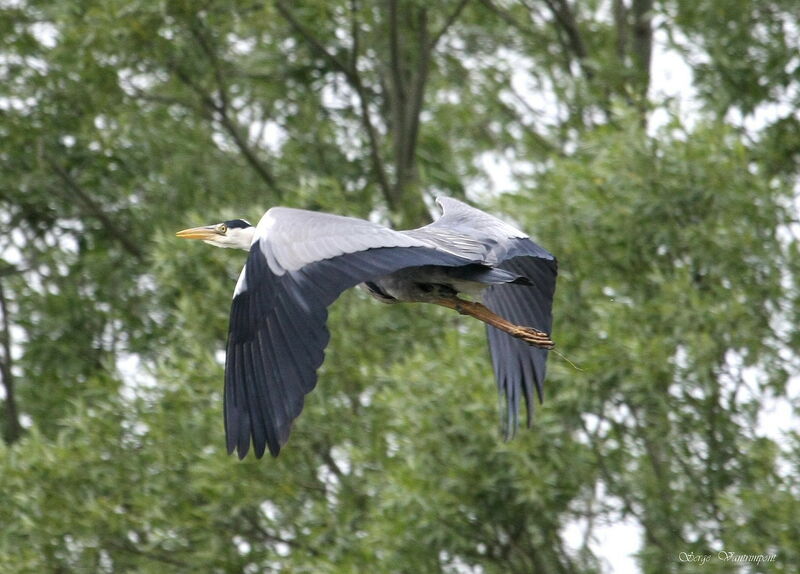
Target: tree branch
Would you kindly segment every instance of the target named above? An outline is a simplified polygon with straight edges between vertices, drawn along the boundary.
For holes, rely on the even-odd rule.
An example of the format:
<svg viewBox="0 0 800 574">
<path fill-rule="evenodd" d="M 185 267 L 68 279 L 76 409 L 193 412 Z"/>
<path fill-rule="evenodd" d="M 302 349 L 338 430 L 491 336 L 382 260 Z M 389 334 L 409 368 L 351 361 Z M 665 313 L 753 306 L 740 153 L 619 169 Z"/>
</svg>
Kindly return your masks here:
<svg viewBox="0 0 800 574">
<path fill-rule="evenodd" d="M 357 73 L 358 58 L 360 50 L 360 34 L 357 15 L 358 13 L 358 5 L 357 0 L 350 0 L 350 30 L 352 43 L 350 52 L 349 67 L 352 72 Z"/>
<path fill-rule="evenodd" d="M 420 117 L 429 70 L 431 43 L 428 30 L 428 8 L 408 5 L 409 10 L 401 15 L 398 0 L 389 0 L 388 24 L 389 28 L 389 57 L 388 90 L 391 115 L 391 127 L 395 176 L 388 203 L 390 208 L 401 217 L 395 222 L 405 226 L 422 224 L 429 216 L 422 206 L 422 202 L 409 203 L 403 201 L 408 186 L 415 178 L 415 152 L 418 139 Z M 404 43 L 402 32 L 405 28 L 410 37 Z"/>
<path fill-rule="evenodd" d="M 219 101 L 219 107 L 227 110 L 229 106 L 229 102 L 227 86 L 224 80 L 222 68 L 215 49 L 211 45 L 207 37 L 203 32 L 200 21 L 194 20 L 189 27 L 192 35 L 211 65 L 214 75 Z"/>
<path fill-rule="evenodd" d="M 358 71 L 359 43 L 358 27 L 356 18 L 357 8 L 355 0 L 351 4 L 350 14 L 351 20 L 351 32 L 353 44 L 351 50 L 350 63 L 345 63 L 327 49 L 295 16 L 282 0 L 276 3 L 280 13 L 300 36 L 309 44 L 311 48 L 327 61 L 332 68 L 342 73 L 355 91 L 359 101 L 359 113 L 361 122 L 368 139 L 370 160 L 375 177 L 383 195 L 389 206 L 393 206 L 391 189 L 380 150 L 380 143 L 378 133 L 372 121 L 369 105 L 369 98 Z"/>
<path fill-rule="evenodd" d="M 653 35 L 652 26 L 652 16 L 653 0 L 633 0 L 632 10 L 633 14 L 633 60 L 636 66 L 636 76 L 638 87 L 639 106 L 643 106 L 646 98 L 650 80 L 650 68 L 651 64 Z"/>
<path fill-rule="evenodd" d="M 331 453 L 330 449 L 323 446 L 319 451 L 321 457 L 326 465 L 331 471 L 340 481 L 346 477 L 345 473 L 341 470 L 340 466 L 336 462 Z"/>
<path fill-rule="evenodd" d="M 393 97 L 399 103 L 393 107 L 401 114 L 405 109 L 405 104 L 406 92 L 401 60 L 400 53 L 400 40 L 399 27 L 398 0 L 389 0 L 389 13 L 388 17 L 389 31 L 390 64 L 390 68 L 392 79 Z M 404 124 L 404 119 L 402 116 L 397 118 L 397 123 Z"/>
<path fill-rule="evenodd" d="M 286 4 L 282 1 L 277 1 L 276 6 L 281 14 L 298 34 L 304 38 L 319 55 L 323 57 L 332 67 L 345 75 L 352 84 L 353 81 L 353 73 L 355 68 L 349 66 L 335 55 L 328 51 L 326 47 L 307 29 L 300 23 Z"/>
<path fill-rule="evenodd" d="M 227 108 L 219 109 L 219 122 L 225 129 L 232 138 L 235 144 L 251 167 L 275 194 L 278 199 L 281 199 L 285 194 L 271 170 L 257 157 L 256 153 L 249 144 L 242 132 L 238 123 L 229 116 Z"/>
<path fill-rule="evenodd" d="M 359 29 L 356 16 L 357 12 L 356 0 L 351 1 L 351 34 L 352 38 L 351 59 L 351 74 L 348 78 L 359 99 L 360 116 L 362 124 L 367 134 L 371 165 L 384 199 L 390 207 L 392 198 L 391 189 L 380 149 L 380 144 L 377 132 L 372 122 L 367 94 L 362 82 L 358 69 L 359 49 Z"/>
<path fill-rule="evenodd" d="M 175 552 L 160 552 L 144 550 L 125 538 L 123 542 L 110 540 L 104 541 L 109 547 L 121 551 L 131 553 L 153 561 L 178 567 L 188 570 L 192 569 L 190 563 L 177 559 L 172 556 Z"/>
<path fill-rule="evenodd" d="M 273 192 L 280 200 L 284 195 L 283 190 L 269 167 L 260 159 L 243 134 L 240 126 L 230 115 L 227 99 L 221 96 L 219 103 L 209 94 L 183 70 L 177 65 L 169 66 L 181 82 L 193 90 L 210 115 L 211 119 L 216 119 L 220 125 L 229 135 L 247 163 Z"/>
<path fill-rule="evenodd" d="M 470 0 L 461 0 L 455 9 L 446 20 L 443 26 L 433 36 L 428 46 L 428 51 L 434 51 L 436 48 L 440 40 L 455 22 L 461 14 Z"/>
<path fill-rule="evenodd" d="M 0 260 L 0 279 L 7 276 L 18 275 L 27 273 L 35 269 L 39 257 L 29 257 L 26 262 L 27 266 L 26 267 L 22 267 L 10 263 L 4 260 Z"/>
<path fill-rule="evenodd" d="M 414 164 L 414 154 L 418 138 L 421 111 L 424 103 L 425 88 L 429 74 L 431 49 L 433 43 L 428 40 L 427 17 L 427 10 L 421 10 L 418 17 L 417 45 L 423 48 L 418 55 L 416 74 L 411 85 L 410 96 L 408 100 L 408 109 L 406 113 L 406 119 L 407 125 L 403 127 L 406 131 L 402 161 L 406 181 L 398 182 L 398 185 L 405 184 L 412 175 L 410 171 Z"/>
<path fill-rule="evenodd" d="M 285 544 L 290 547 L 302 550 L 307 552 L 313 556 L 320 556 L 321 554 L 319 550 L 307 544 L 303 543 L 296 539 L 291 539 L 280 536 L 269 531 L 261 525 L 257 515 L 252 511 L 243 511 L 242 515 L 246 521 L 257 535 L 261 537 L 268 542 Z"/>
<path fill-rule="evenodd" d="M 86 209 L 89 215 L 100 222 L 106 232 L 120 243 L 120 245 L 140 262 L 144 261 L 144 255 L 139 247 L 123 229 L 110 218 L 106 212 L 77 181 L 71 174 L 54 159 L 45 153 L 44 158 L 69 191 L 73 194 Z"/>
<path fill-rule="evenodd" d="M 545 0 L 556 21 L 566 33 L 568 40 L 568 45 L 574 54 L 582 71 L 588 80 L 592 80 L 594 76 L 594 72 L 587 63 L 588 51 L 582 37 L 574 12 L 566 0 Z"/>
<path fill-rule="evenodd" d="M 394 158 L 395 176 L 393 185 L 387 198 L 388 207 L 394 212 L 399 206 L 398 194 L 404 189 L 406 177 L 404 165 L 407 131 L 406 116 L 407 96 L 400 42 L 400 20 L 398 0 L 388 0 L 389 73 L 389 91 L 391 119 L 391 128 Z"/>
<path fill-rule="evenodd" d="M 0 376 L 5 393 L 4 405 L 5 409 L 5 428 L 2 434 L 6 444 L 12 444 L 20 438 L 22 430 L 16 403 L 15 388 L 15 383 L 13 375 L 11 347 L 10 324 L 7 300 L 2 281 L 0 281 L 0 311 L 2 318 L 0 325 L 0 348 L 2 348 L 2 361 L 0 361 Z"/>
<path fill-rule="evenodd" d="M 506 10 L 496 5 L 490 0 L 479 0 L 483 5 L 507 24 L 508 24 L 519 31 L 524 32 L 528 31 L 526 27 L 518 21 Z"/>
<path fill-rule="evenodd" d="M 627 18 L 628 20 L 628 10 L 624 0 L 613 0 L 612 9 L 617 38 L 616 39 L 616 51 L 620 66 L 625 66 L 625 56 L 627 51 L 628 37 Z"/>
</svg>

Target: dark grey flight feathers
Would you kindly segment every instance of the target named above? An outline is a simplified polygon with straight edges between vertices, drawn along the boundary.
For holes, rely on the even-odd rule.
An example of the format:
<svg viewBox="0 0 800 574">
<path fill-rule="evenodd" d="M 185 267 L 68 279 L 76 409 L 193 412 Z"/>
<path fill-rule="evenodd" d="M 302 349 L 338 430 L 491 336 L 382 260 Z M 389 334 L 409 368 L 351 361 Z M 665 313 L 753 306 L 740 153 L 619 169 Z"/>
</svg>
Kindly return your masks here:
<svg viewBox="0 0 800 574">
<path fill-rule="evenodd" d="M 511 323 L 550 333 L 552 320 L 551 311 L 557 272 L 556 258 L 521 231 L 492 216 L 455 199 L 443 197 L 436 200 L 443 212 L 439 220 L 419 229 L 398 231 L 361 219 L 281 207 L 270 208 L 253 231 L 247 261 L 236 287 L 231 310 L 225 374 L 224 406 L 227 449 L 243 458 L 252 446 L 258 458 L 268 449 L 275 457 L 288 440 L 292 423 L 302 410 L 306 394 L 313 390 L 330 336 L 326 326 L 327 308 L 345 289 L 361 284 L 378 300 L 390 303 L 408 301 L 424 302 L 457 301 L 460 293 L 481 298 L 486 307 Z M 534 406 L 534 388 L 541 401 L 548 349 L 536 347 L 488 325 L 488 339 L 498 388 L 506 403 L 505 429 L 508 436 L 517 428 L 520 402 L 525 404 L 529 426 Z"/>
</svg>

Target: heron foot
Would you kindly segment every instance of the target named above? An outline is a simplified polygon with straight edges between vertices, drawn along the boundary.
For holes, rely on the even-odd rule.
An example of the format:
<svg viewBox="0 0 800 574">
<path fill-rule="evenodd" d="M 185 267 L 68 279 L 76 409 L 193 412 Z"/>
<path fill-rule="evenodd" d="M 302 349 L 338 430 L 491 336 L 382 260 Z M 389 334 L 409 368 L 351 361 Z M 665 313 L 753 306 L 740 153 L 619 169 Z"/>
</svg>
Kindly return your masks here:
<svg viewBox="0 0 800 574">
<path fill-rule="evenodd" d="M 555 344 L 550 338 L 548 334 L 535 328 L 516 325 L 496 314 L 482 304 L 468 301 L 455 297 L 453 298 L 443 298 L 433 301 L 437 304 L 454 310 L 463 315 L 467 315 L 477 318 L 485 323 L 498 329 L 535 347 L 549 350 L 554 348 Z"/>
<path fill-rule="evenodd" d="M 532 346 L 549 350 L 554 348 L 555 344 L 547 334 L 534 328 L 517 326 L 513 330 L 508 332 L 513 336 L 525 342 Z"/>
</svg>

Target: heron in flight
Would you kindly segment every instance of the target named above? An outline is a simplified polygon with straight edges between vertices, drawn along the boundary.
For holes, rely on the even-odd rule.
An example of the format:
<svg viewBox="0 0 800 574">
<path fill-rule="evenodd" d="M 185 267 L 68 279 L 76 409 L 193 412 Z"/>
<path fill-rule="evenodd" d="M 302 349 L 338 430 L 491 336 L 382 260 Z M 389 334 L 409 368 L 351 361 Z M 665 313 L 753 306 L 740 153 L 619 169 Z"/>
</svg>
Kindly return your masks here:
<svg viewBox="0 0 800 574">
<path fill-rule="evenodd" d="M 235 288 L 230 315 L 224 382 L 224 414 L 227 450 L 244 459 L 252 443 L 257 459 L 262 457 L 267 447 L 275 457 L 288 440 L 293 421 L 303 409 L 305 395 L 313 390 L 330 336 L 326 326 L 327 308 L 345 289 L 360 285 L 382 303 L 414 302 L 433 303 L 476 318 L 487 324 L 488 338 L 498 390 L 506 397 L 506 434 L 512 434 L 517 427 L 520 399 L 525 402 L 528 427 L 532 418 L 534 387 L 541 402 L 548 350 L 555 346 L 549 336 L 552 320 L 551 310 L 557 272 L 556 258 L 521 231 L 495 217 L 450 197 L 436 199 L 443 213 L 435 222 L 415 230 L 397 231 L 362 219 L 283 207 L 270 208 L 255 227 L 241 219 L 179 231 L 177 237 L 200 240 L 219 247 L 244 249 L 250 253 Z"/>
</svg>

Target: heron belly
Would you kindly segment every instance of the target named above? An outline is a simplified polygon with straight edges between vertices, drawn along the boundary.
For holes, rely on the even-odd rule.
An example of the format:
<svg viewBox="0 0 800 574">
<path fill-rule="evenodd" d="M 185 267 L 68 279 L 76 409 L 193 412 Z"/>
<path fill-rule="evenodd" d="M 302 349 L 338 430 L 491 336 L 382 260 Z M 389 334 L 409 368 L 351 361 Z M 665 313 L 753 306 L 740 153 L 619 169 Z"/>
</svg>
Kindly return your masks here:
<svg viewBox="0 0 800 574">
<path fill-rule="evenodd" d="M 432 302 L 444 298 L 452 298 L 462 294 L 471 297 L 478 297 L 491 283 L 465 278 L 463 268 L 442 267 L 434 266 L 423 266 L 404 269 L 365 283 L 364 287 L 377 299 L 385 303 L 406 302 Z"/>
</svg>

